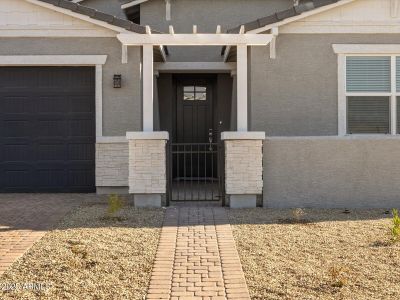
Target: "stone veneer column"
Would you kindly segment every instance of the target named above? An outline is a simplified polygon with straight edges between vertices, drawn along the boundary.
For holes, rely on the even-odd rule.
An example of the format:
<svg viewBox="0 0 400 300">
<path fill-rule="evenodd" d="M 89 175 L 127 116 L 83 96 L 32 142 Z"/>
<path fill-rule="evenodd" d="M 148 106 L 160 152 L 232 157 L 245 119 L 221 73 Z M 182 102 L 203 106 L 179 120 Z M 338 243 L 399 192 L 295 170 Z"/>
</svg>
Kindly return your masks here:
<svg viewBox="0 0 400 300">
<path fill-rule="evenodd" d="M 162 203 L 162 196 L 166 194 L 167 177 L 166 170 L 166 144 L 169 138 L 168 132 L 127 132 L 127 137 L 129 144 L 129 193 L 134 195 L 134 202 L 136 207 L 161 207 Z"/>
<path fill-rule="evenodd" d="M 226 193 L 229 198 L 229 205 L 233 208 L 247 208 L 256 207 L 257 203 L 257 195 L 262 195 L 263 185 L 263 154 L 262 149 L 265 138 L 265 132 L 223 132 L 221 138 L 225 144 L 225 187 Z"/>
</svg>

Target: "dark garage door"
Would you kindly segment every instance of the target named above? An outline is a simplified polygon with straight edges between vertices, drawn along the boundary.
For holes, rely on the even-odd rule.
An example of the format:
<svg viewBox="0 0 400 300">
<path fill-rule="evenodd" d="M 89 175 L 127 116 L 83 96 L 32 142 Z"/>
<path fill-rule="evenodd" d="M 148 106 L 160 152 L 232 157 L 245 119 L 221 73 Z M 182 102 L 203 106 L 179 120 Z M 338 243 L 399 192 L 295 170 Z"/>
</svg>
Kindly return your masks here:
<svg viewBox="0 0 400 300">
<path fill-rule="evenodd" d="M 0 192 L 95 192 L 95 72 L 93 67 L 0 67 Z"/>
</svg>

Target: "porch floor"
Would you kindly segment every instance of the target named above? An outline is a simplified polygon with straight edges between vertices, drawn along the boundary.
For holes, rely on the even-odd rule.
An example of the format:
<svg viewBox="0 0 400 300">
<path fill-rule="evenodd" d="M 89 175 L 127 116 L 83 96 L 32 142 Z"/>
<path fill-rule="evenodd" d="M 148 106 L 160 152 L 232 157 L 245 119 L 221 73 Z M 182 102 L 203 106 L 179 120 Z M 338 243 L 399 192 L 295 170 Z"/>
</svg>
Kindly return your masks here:
<svg viewBox="0 0 400 300">
<path fill-rule="evenodd" d="M 203 203 L 208 202 L 220 202 L 221 197 L 221 193 L 219 187 L 219 183 L 204 182 L 198 181 L 173 181 L 171 188 L 171 201 L 177 202 L 182 201 L 198 201 Z"/>
</svg>

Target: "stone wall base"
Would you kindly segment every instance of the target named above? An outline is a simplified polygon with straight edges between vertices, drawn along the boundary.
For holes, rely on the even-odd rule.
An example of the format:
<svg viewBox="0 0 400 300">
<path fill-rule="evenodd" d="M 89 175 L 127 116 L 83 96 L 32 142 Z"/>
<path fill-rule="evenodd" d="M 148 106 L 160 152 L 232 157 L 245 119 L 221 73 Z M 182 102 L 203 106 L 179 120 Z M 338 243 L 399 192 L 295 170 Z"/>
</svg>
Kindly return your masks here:
<svg viewBox="0 0 400 300">
<path fill-rule="evenodd" d="M 158 208 L 162 206 L 162 195 L 160 194 L 135 194 L 134 197 L 134 203 L 135 207 L 147 207 L 149 208 L 154 207 L 158 207 Z"/>
<path fill-rule="evenodd" d="M 232 208 L 255 208 L 257 205 L 257 195 L 229 195 L 229 207 Z"/>
</svg>

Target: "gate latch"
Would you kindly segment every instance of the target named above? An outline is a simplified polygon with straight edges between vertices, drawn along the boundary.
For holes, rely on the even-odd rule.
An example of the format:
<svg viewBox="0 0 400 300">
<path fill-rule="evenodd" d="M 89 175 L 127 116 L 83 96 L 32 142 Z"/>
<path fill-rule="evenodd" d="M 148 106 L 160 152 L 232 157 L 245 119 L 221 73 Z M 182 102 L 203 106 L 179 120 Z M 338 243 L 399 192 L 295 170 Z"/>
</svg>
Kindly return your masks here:
<svg viewBox="0 0 400 300">
<path fill-rule="evenodd" d="M 213 135 L 213 130 L 211 129 L 209 129 L 209 151 L 210 151 L 214 150 L 212 149 Z"/>
</svg>

